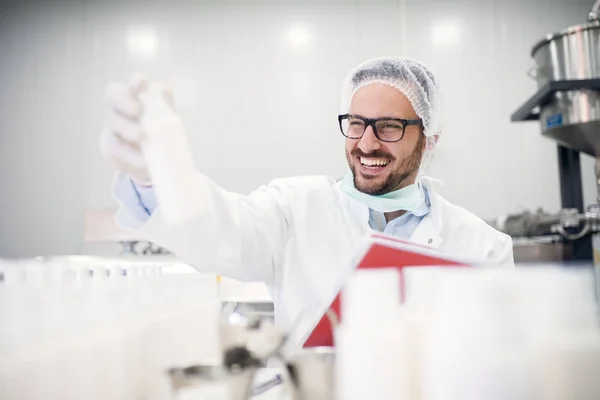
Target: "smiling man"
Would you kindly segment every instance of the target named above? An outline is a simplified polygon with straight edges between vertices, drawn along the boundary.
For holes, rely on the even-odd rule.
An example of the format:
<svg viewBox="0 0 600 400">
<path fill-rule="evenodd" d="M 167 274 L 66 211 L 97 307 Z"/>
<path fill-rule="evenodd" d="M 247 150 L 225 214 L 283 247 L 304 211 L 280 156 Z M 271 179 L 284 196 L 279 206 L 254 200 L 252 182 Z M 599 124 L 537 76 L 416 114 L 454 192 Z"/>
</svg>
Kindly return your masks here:
<svg viewBox="0 0 600 400">
<path fill-rule="evenodd" d="M 425 142 L 421 120 L 416 114 L 408 99 L 398 90 L 384 83 L 373 83 L 360 89 L 353 95 L 349 114 L 339 116 L 342 133 L 349 139 L 356 139 L 346 141 L 346 156 L 353 175 L 356 188 L 362 192 L 373 195 L 381 195 L 403 187 L 415 181 L 421 163 Z"/>
<path fill-rule="evenodd" d="M 375 60 L 363 64 L 356 72 L 350 74 L 349 81 L 345 84 L 350 103 L 349 112 L 338 117 L 342 134 L 346 137 L 346 154 L 354 188 L 349 185 L 350 175 L 346 176 L 341 189 L 370 206 L 372 216 L 379 211 L 385 211 L 385 222 L 392 221 L 406 213 L 416 213 L 418 208 L 424 211 L 428 201 L 425 197 L 425 190 L 419 188 L 416 182 L 419 170 L 425 163 L 423 156 L 427 143 L 432 149 L 437 139 L 438 127 L 432 125 L 433 108 L 440 108 L 438 90 L 432 76 L 423 66 L 405 59 L 398 65 L 391 60 Z M 418 116 L 412 103 L 420 102 L 417 108 L 424 109 L 422 118 Z M 388 232 L 401 221 L 397 221 L 387 227 Z M 429 140 L 424 131 L 424 124 L 428 124 Z M 342 98 L 343 103 L 348 103 L 348 99 Z"/>
<path fill-rule="evenodd" d="M 140 147 L 144 129 L 138 120 L 144 111 L 137 97 L 145 83 L 138 80 L 128 85 L 111 84 L 108 94 L 113 110 L 101 139 L 103 153 L 118 169 L 114 191 L 120 207 L 116 217 L 119 224 L 172 251 L 181 259 L 201 271 L 209 271 L 242 280 L 265 281 L 274 300 L 276 324 L 285 329 L 295 326 L 291 343 L 301 345 L 336 291 L 360 240 L 371 229 L 380 231 L 461 256 L 505 266 L 513 266 L 512 243 L 509 237 L 493 229 L 476 216 L 462 208 L 451 204 L 436 192 L 422 173 L 441 132 L 439 88 L 431 72 L 419 62 L 394 57 L 368 61 L 351 70 L 344 84 L 342 95 L 342 114 L 338 116 L 340 131 L 345 137 L 345 149 L 349 170 L 341 183 L 325 176 L 295 177 L 276 180 L 246 196 L 226 191 L 198 172 L 197 190 L 203 194 L 200 215 L 192 220 L 175 224 L 162 217 Z M 172 111 L 173 124 L 163 124 L 165 130 L 179 124 L 179 117 Z"/>
</svg>

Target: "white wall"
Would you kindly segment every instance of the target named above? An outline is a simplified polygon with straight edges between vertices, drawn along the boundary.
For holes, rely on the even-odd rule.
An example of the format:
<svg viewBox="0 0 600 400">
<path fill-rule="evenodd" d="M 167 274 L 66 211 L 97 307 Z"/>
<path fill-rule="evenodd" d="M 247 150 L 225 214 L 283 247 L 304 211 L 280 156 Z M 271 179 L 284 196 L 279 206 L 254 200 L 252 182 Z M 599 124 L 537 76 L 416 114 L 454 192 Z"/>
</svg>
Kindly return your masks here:
<svg viewBox="0 0 600 400">
<path fill-rule="evenodd" d="M 585 21 L 593 0 L 473 0 L 235 1 L 52 1 L 2 3 L 0 13 L 0 256 L 78 253 L 82 249 L 83 215 L 86 209 L 112 207 L 110 188 L 112 172 L 98 152 L 98 139 L 105 113 L 104 86 L 111 80 L 125 80 L 135 70 L 174 84 L 177 107 L 186 123 L 199 168 L 227 189 L 245 193 L 273 178 L 301 174 L 344 174 L 343 140 L 336 123 L 341 80 L 348 69 L 366 58 L 384 55 L 405 55 L 428 63 L 439 76 L 445 92 L 446 129 L 430 174 L 446 182 L 441 191 L 451 200 L 486 218 L 524 208 L 542 207 L 555 211 L 560 205 L 555 144 L 541 137 L 536 123 L 511 124 L 508 117 L 536 88 L 526 76 L 532 45 L 545 34 Z M 155 50 L 155 54 L 137 54 L 128 47 L 128 36 L 141 32 L 143 37 L 155 35 L 156 42 L 143 41 L 141 50 Z M 296 24 L 311 33 L 305 46 L 290 45 L 289 31 Z M 593 202 L 595 192 L 591 161 L 584 163 L 587 202 Z"/>
</svg>

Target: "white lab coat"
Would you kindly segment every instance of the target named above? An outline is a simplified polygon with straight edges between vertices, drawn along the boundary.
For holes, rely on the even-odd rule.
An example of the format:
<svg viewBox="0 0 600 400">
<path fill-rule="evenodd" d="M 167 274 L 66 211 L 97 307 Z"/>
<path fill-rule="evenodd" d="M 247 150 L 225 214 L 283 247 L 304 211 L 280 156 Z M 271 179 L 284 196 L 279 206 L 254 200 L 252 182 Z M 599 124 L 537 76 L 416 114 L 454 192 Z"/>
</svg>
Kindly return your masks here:
<svg viewBox="0 0 600 400">
<path fill-rule="evenodd" d="M 177 225 L 165 222 L 158 207 L 147 222 L 135 230 L 137 234 L 172 251 L 181 259 L 201 271 L 208 271 L 245 281 L 265 281 L 274 301 L 276 324 L 285 330 L 296 324 L 292 341 L 297 347 L 302 344 L 336 293 L 340 278 L 348 271 L 349 263 L 361 239 L 369 230 L 369 209 L 341 191 L 333 179 L 322 176 L 298 177 L 275 180 L 247 196 L 227 192 L 201 174 L 199 180 L 204 198 L 204 212 L 198 219 Z M 504 265 L 514 266 L 511 238 L 495 230 L 473 214 L 460 207 L 451 204 L 433 190 L 429 181 L 423 180 L 424 187 L 428 190 L 431 206 L 430 211 L 419 224 L 411 237 L 412 241 L 476 260 L 485 260 Z M 136 224 L 127 214 L 127 209 L 123 206 L 117 215 L 117 221 L 125 228 L 136 228 Z"/>
</svg>

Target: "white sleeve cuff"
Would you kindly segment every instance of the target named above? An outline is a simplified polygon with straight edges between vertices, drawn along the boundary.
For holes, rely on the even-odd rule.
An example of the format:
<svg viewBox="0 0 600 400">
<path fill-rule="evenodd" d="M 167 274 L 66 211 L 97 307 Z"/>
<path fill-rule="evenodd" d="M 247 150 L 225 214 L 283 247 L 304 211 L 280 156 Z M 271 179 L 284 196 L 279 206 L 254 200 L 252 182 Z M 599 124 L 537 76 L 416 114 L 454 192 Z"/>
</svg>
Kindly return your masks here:
<svg viewBox="0 0 600 400">
<path fill-rule="evenodd" d="M 125 229 L 135 230 L 140 228 L 149 220 L 151 215 L 157 207 L 156 197 L 153 188 L 141 187 L 137 185 L 126 175 L 121 173 L 116 173 L 112 190 L 113 197 L 119 206 L 115 218 L 116 223 L 121 227 Z"/>
</svg>

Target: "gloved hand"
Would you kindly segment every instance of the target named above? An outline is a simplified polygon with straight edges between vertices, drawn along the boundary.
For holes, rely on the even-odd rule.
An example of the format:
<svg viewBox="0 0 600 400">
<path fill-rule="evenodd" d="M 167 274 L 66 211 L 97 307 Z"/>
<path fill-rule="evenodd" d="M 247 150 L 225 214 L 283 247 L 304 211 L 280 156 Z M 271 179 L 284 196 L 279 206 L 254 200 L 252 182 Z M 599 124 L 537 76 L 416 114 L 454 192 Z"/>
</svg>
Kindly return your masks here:
<svg viewBox="0 0 600 400">
<path fill-rule="evenodd" d="M 146 78 L 140 75 L 134 75 L 126 86 L 120 83 L 112 83 L 108 85 L 106 94 L 109 101 L 110 109 L 105 128 L 101 134 L 100 146 L 103 156 L 121 172 L 125 173 L 136 183 L 142 186 L 152 186 L 152 182 L 147 165 L 140 147 L 144 134 L 140 120 L 144 111 L 142 104 L 137 96 L 148 87 L 149 83 Z M 162 94 L 168 104 L 172 106 L 172 93 L 165 88 Z"/>
</svg>

